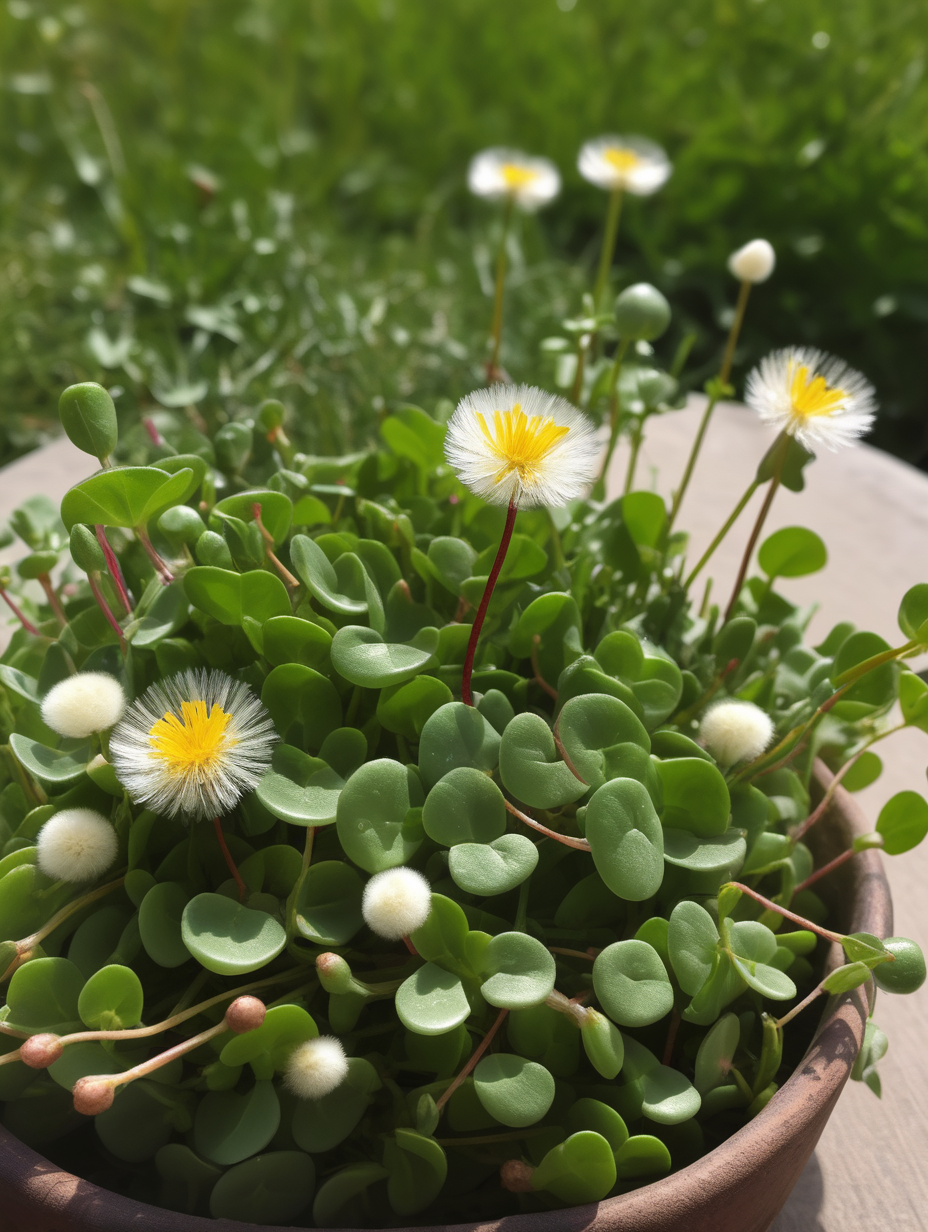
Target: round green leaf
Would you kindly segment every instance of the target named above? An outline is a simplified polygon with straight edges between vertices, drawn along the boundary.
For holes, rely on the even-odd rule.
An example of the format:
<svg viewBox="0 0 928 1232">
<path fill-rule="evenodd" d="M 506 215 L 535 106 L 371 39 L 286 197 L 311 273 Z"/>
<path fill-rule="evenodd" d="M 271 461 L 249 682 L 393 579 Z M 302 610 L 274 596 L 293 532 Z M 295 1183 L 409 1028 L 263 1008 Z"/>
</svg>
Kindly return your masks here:
<svg viewBox="0 0 928 1232">
<path fill-rule="evenodd" d="M 395 997 L 397 1015 L 406 1029 L 421 1035 L 440 1035 L 453 1030 L 470 1016 L 471 1008 L 459 977 L 428 961 L 424 966 L 407 978 L 397 991 Z"/>
<path fill-rule="evenodd" d="M 589 1008 L 581 1026 L 581 1038 L 588 1058 L 596 1071 L 604 1077 L 610 1080 L 614 1079 L 621 1069 L 624 1061 L 624 1046 L 623 1037 L 617 1027 L 602 1014 L 595 1010 Z"/>
<path fill-rule="evenodd" d="M 618 778 L 606 783 L 595 792 L 587 809 L 585 827 L 596 869 L 610 890 L 622 898 L 632 901 L 643 901 L 656 893 L 662 882 L 664 871 L 662 829 L 649 794 L 641 783 L 632 779 Z"/>
<path fill-rule="evenodd" d="M 278 921 L 264 911 L 253 910 L 221 894 L 201 893 L 188 903 L 182 916 L 182 935 L 185 946 L 205 968 L 218 974 L 235 975 L 257 970 L 278 955 L 286 944 L 286 933 Z"/>
<path fill-rule="evenodd" d="M 293 662 L 317 669 L 327 660 L 332 639 L 330 634 L 318 624 L 295 616 L 282 615 L 273 617 L 266 622 L 262 630 L 264 656 L 274 667 Z"/>
<path fill-rule="evenodd" d="M 579 780 L 559 756 L 551 730 L 543 718 L 533 713 L 526 712 L 516 716 L 507 726 L 502 735 L 499 752 L 500 774 L 507 791 L 530 807 L 549 809 L 557 808 L 576 800 L 588 790 L 587 784 Z"/>
<path fill-rule="evenodd" d="M 365 764 L 352 776 L 339 797 L 337 811 L 338 835 L 345 855 L 369 874 L 409 862 L 424 838 L 419 811 L 422 803 L 421 787 L 415 773 L 392 759 L 379 759 Z"/>
<path fill-rule="evenodd" d="M 555 960 L 546 947 L 537 939 L 521 932 L 505 932 L 492 937 L 484 953 L 481 973 L 485 976 L 480 992 L 490 1004 L 500 1008 L 519 1009 L 542 1003 L 553 991 L 556 972 Z"/>
<path fill-rule="evenodd" d="M 245 1096 L 233 1091 L 213 1091 L 206 1094 L 198 1105 L 193 1128 L 193 1144 L 197 1152 L 209 1160 L 224 1167 L 237 1163 L 260 1151 L 270 1142 L 277 1130 L 280 1119 L 280 1107 L 273 1083 L 269 1081 L 257 1081 Z"/>
<path fill-rule="evenodd" d="M 332 665 L 351 684 L 368 688 L 382 688 L 408 680 L 425 669 L 435 665 L 435 652 L 438 646 L 438 629 L 425 627 L 407 644 L 386 643 L 380 633 L 373 629 L 351 625 L 339 629 L 332 641 L 331 652 Z"/>
<path fill-rule="evenodd" d="M 174 1120 L 177 1110 L 163 1098 L 163 1090 L 158 1083 L 148 1080 L 137 1080 L 119 1090 L 112 1106 L 94 1119 L 94 1128 L 104 1147 L 119 1159 L 128 1163 L 137 1164 L 150 1159 L 167 1143 L 174 1131 Z"/>
<path fill-rule="evenodd" d="M 150 957 L 162 967 L 173 968 L 189 961 L 190 953 L 185 944 L 182 933 L 182 918 L 188 902 L 188 893 L 180 883 L 168 881 L 157 884 L 144 896 L 139 911 L 139 928 L 143 946 Z"/>
<path fill-rule="evenodd" d="M 289 530 L 293 511 L 292 501 L 284 493 L 267 489 L 250 489 L 218 501 L 212 510 L 216 513 L 223 513 L 237 518 L 247 523 L 255 521 L 254 504 L 260 505 L 261 522 L 265 529 L 273 538 L 275 545 L 283 544 Z M 213 528 L 219 529 L 218 525 Z"/>
<path fill-rule="evenodd" d="M 747 848 L 746 839 L 742 833 L 731 831 L 709 838 L 701 838 L 687 830 L 664 827 L 664 858 L 667 863 L 696 872 L 720 872 L 739 868 L 744 860 Z"/>
<path fill-rule="evenodd" d="M 572 1105 L 567 1118 L 567 1127 L 570 1133 L 589 1131 L 598 1133 L 605 1138 L 614 1152 L 618 1151 L 629 1138 L 628 1130 L 622 1117 L 609 1105 L 593 1098 L 580 1098 Z"/>
<path fill-rule="evenodd" d="M 61 518 L 68 533 L 76 523 L 127 528 L 144 527 L 149 519 L 187 498 L 190 482 L 194 477 L 192 470 L 184 469 L 172 476 L 157 467 L 119 467 L 99 472 L 69 490 L 61 501 Z"/>
<path fill-rule="evenodd" d="M 343 946 L 358 932 L 363 923 L 361 904 L 364 886 L 361 879 L 354 869 L 341 860 L 333 860 L 311 865 L 302 881 L 296 903 L 296 924 L 301 935 L 318 946 Z"/>
<path fill-rule="evenodd" d="M 313 669 L 299 663 L 287 663 L 274 668 L 267 676 L 262 687 L 261 699 L 269 711 L 282 740 L 301 749 L 307 748 L 318 750 L 328 735 L 342 725 L 342 707 L 336 688 L 328 678 Z"/>
<path fill-rule="evenodd" d="M 434 712 L 423 727 L 419 749 L 419 767 L 427 786 L 432 786 L 453 769 L 464 766 L 490 772 L 496 768 L 499 758 L 500 736 L 483 715 L 477 709 L 458 702 L 451 702 Z"/>
<path fill-rule="evenodd" d="M 336 822 L 338 801 L 344 786 L 344 779 L 321 759 L 312 757 L 291 745 L 281 744 L 274 749 L 270 768 L 261 779 L 256 790 L 257 798 L 266 809 L 276 817 L 296 825 L 318 827 Z"/>
<path fill-rule="evenodd" d="M 824 543 L 818 535 L 812 531 L 801 527 L 785 527 L 771 534 L 762 544 L 758 552 L 758 563 L 768 578 L 805 576 L 821 570 L 827 564 L 827 551 Z"/>
<path fill-rule="evenodd" d="M 451 691 L 445 683 L 433 676 L 419 675 L 406 682 L 390 686 L 382 690 L 377 705 L 377 719 L 383 727 L 410 740 L 418 740 L 427 721 L 438 709 L 452 701 Z"/>
<path fill-rule="evenodd" d="M 350 1135 L 362 1118 L 374 1093 L 381 1085 L 375 1069 L 366 1059 L 353 1057 L 348 1059 L 348 1073 L 344 1081 L 333 1091 L 318 1100 L 298 1102 L 292 1118 L 291 1130 L 297 1145 L 312 1155 L 333 1149 Z"/>
<path fill-rule="evenodd" d="M 602 1135 L 593 1131 L 581 1131 L 574 1134 L 548 1152 L 532 1176 L 532 1189 L 549 1192 L 562 1202 L 571 1206 L 602 1201 L 609 1193 L 617 1181 L 615 1156 L 609 1143 Z"/>
<path fill-rule="evenodd" d="M 907 638 L 923 643 L 928 635 L 928 590 L 928 584 L 916 584 L 904 594 L 899 610 L 898 617 L 899 627 Z"/>
<path fill-rule="evenodd" d="M 644 941 L 626 940 L 612 944 L 600 952 L 593 965 L 593 982 L 596 995 L 607 1014 L 621 1026 L 638 1027 L 648 1025 L 665 1016 L 673 1007 L 673 990 L 665 968 L 656 950 Z"/>
<path fill-rule="evenodd" d="M 260 1027 L 247 1032 L 233 1035 L 224 1046 L 220 1054 L 220 1061 L 232 1069 L 266 1056 L 272 1069 L 280 1071 L 285 1068 L 294 1047 L 318 1036 L 319 1032 L 315 1022 L 306 1010 L 296 1004 L 283 1004 L 269 1008 Z"/>
<path fill-rule="evenodd" d="M 607 781 L 619 777 L 643 780 L 649 765 L 650 740 L 643 725 L 631 709 L 618 699 L 605 694 L 586 694 L 569 699 L 561 709 L 557 726 L 558 734 L 566 752 L 577 771 L 594 791 Z"/>
<path fill-rule="evenodd" d="M 912 849 L 922 842 L 928 832 L 928 803 L 918 792 L 905 791 L 895 794 L 881 809 L 875 830 L 883 837 L 883 850 L 889 855 L 901 854 Z"/>
<path fill-rule="evenodd" d="M 271 618 L 290 615 L 291 603 L 285 586 L 277 576 L 263 570 L 251 570 L 243 574 L 213 566 L 199 565 L 188 570 L 184 575 L 183 584 L 187 597 L 192 604 L 223 624 L 241 626 L 245 617 L 249 617 L 262 624 Z"/>
<path fill-rule="evenodd" d="M 519 885 L 534 871 L 539 859 L 538 847 L 527 836 L 513 833 L 504 835 L 490 843 L 461 843 L 453 846 L 449 854 L 449 872 L 456 885 L 467 892 L 482 896 L 490 896 L 505 893 Z"/>
<path fill-rule="evenodd" d="M 227 1171 L 216 1183 L 210 1196 L 210 1213 L 215 1218 L 262 1224 L 287 1225 L 304 1211 L 312 1200 L 315 1187 L 315 1170 L 312 1158 L 300 1151 L 275 1151 L 246 1160 Z"/>
<path fill-rule="evenodd" d="M 616 1153 L 615 1158 L 617 1178 L 623 1181 L 661 1175 L 670 1171 L 672 1164 L 670 1152 L 665 1144 L 659 1139 L 651 1135 L 640 1134 L 629 1138 Z"/>
<path fill-rule="evenodd" d="M 78 968 L 67 959 L 54 957 L 35 959 L 19 967 L 14 973 L 7 988 L 6 1003 L 8 1012 L 5 1022 L 10 1028 L 30 1033 L 47 1032 L 61 1034 L 81 1030 L 78 1000 L 85 981 Z"/>
<path fill-rule="evenodd" d="M 655 728 L 674 712 L 682 694 L 682 677 L 679 667 L 664 651 L 646 641 L 640 640 L 629 631 L 621 630 L 607 635 L 596 648 L 595 659 L 607 674 L 628 686 L 642 709 L 644 725 L 649 730 Z"/>
<path fill-rule="evenodd" d="M 82 989 L 78 1003 L 78 1012 L 85 1026 L 93 1030 L 121 1030 L 137 1026 L 141 1020 L 144 1000 L 144 994 L 141 982 L 134 970 L 123 965 L 113 964 L 104 967 L 91 976 Z"/>
<path fill-rule="evenodd" d="M 709 838 L 724 834 L 728 827 L 731 810 L 729 791 L 723 775 L 715 765 L 700 758 L 688 757 L 659 761 L 657 767 L 663 791 L 663 806 L 662 821 L 665 826 L 688 831 L 702 838 Z"/>
<path fill-rule="evenodd" d="M 629 1036 L 625 1036 L 625 1057 L 624 1076 L 634 1089 L 630 1094 L 640 1101 L 643 1115 L 660 1124 L 674 1125 L 689 1119 L 699 1111 L 701 1100 L 695 1088 L 681 1072 L 664 1065 L 644 1046 Z"/>
<path fill-rule="evenodd" d="M 882 772 L 883 764 L 879 756 L 871 751 L 864 751 L 857 759 L 854 764 L 843 777 L 841 782 L 846 790 L 853 792 L 862 790 L 877 780 Z M 903 715 L 905 711 L 903 706 Z"/>
<path fill-rule="evenodd" d="M 396 1129 L 394 1139 L 388 1138 L 384 1144 L 384 1164 L 389 1173 L 387 1191 L 392 1210 L 399 1216 L 408 1216 L 425 1208 L 438 1196 L 447 1176 L 447 1162 L 443 1149 L 435 1140 L 406 1129 Z"/>
<path fill-rule="evenodd" d="M 117 416 L 113 399 L 105 388 L 94 382 L 84 382 L 69 386 L 60 395 L 58 407 L 60 420 L 65 431 L 72 443 L 79 449 L 101 460 L 108 458 L 115 448 L 118 440 Z"/>
<path fill-rule="evenodd" d="M 481 1059 L 473 1071 L 474 1085 L 478 1099 L 487 1112 L 502 1124 L 519 1128 L 534 1124 L 545 1116 L 555 1097 L 555 1082 L 550 1072 L 542 1065 L 513 1054 L 495 1053 Z"/>
<path fill-rule="evenodd" d="M 700 1044 L 695 1061 L 695 1086 L 700 1095 L 726 1082 L 730 1076 L 732 1061 L 740 1039 L 740 1021 L 734 1013 L 727 1013 L 720 1018 L 707 1033 Z"/>
<path fill-rule="evenodd" d="M 711 916 L 701 905 L 684 899 L 674 909 L 670 917 L 668 933 L 668 948 L 671 965 L 683 991 L 692 996 L 699 992 L 711 974 L 718 952 L 719 933 Z"/>
<path fill-rule="evenodd" d="M 422 815 L 422 824 L 429 838 L 448 847 L 453 847 L 458 843 L 487 844 L 501 837 L 506 829 L 506 811 L 503 795 L 495 783 L 482 772 L 470 767 L 458 767 L 450 772 L 433 787 L 426 797 Z"/>
<path fill-rule="evenodd" d="M 90 745 L 83 745 L 69 753 L 50 748 L 27 736 L 13 732 L 9 738 L 9 745 L 17 760 L 40 784 L 54 792 L 70 784 L 75 783 L 84 776 L 91 753 Z"/>
<path fill-rule="evenodd" d="M 347 1221 L 344 1210 L 352 1200 L 358 1198 L 371 1185 L 388 1176 L 387 1170 L 377 1163 L 348 1164 L 327 1178 L 319 1188 L 313 1206 L 313 1218 L 317 1228 L 344 1226 Z"/>
</svg>

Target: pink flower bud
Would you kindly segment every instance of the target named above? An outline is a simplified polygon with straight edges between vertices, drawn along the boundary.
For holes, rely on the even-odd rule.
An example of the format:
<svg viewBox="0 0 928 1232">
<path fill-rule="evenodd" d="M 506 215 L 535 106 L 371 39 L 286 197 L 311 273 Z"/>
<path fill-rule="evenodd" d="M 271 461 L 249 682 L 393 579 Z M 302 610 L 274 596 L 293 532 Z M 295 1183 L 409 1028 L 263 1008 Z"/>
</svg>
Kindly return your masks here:
<svg viewBox="0 0 928 1232">
<path fill-rule="evenodd" d="M 502 1165 L 500 1172 L 501 1183 L 504 1188 L 513 1193 L 532 1192 L 532 1176 L 534 1169 L 529 1165 L 518 1159 L 511 1159 Z"/>
<path fill-rule="evenodd" d="M 95 1116 L 105 1111 L 112 1106 L 114 1098 L 114 1089 L 111 1083 L 99 1077 L 90 1076 L 79 1079 L 72 1090 L 74 1107 L 77 1112 L 87 1116 Z"/>
<path fill-rule="evenodd" d="M 248 1032 L 261 1026 L 264 1021 L 266 1013 L 265 1004 L 258 998 L 251 996 L 240 996 L 229 1005 L 225 1017 L 225 1025 L 232 1031 L 239 1034 Z"/>
<path fill-rule="evenodd" d="M 45 1069 L 59 1059 L 64 1049 L 59 1036 L 51 1033 L 43 1033 L 32 1036 L 23 1043 L 20 1049 L 20 1060 L 30 1068 Z"/>
</svg>

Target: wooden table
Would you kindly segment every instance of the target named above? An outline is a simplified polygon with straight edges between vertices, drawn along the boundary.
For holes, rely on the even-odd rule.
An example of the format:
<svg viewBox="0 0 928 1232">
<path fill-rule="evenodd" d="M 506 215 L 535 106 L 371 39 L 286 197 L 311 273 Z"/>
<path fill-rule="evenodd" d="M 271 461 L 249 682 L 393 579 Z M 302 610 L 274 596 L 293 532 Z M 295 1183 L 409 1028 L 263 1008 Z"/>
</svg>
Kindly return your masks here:
<svg viewBox="0 0 928 1232">
<path fill-rule="evenodd" d="M 881 1065 L 884 1093 L 881 1101 L 861 1084 L 849 1083 L 809 1165 L 772 1232 L 928 1232 L 928 1031 L 928 986 L 909 998 L 882 995 L 874 1018 L 889 1035 L 891 1049 Z M 826 542 L 831 557 L 824 573 L 777 584 L 795 602 L 822 602 L 810 629 L 816 641 L 841 619 L 848 619 L 898 645 L 900 635 L 895 619 L 899 601 L 908 586 L 928 580 L 928 476 L 866 445 L 820 456 L 806 471 L 806 492 L 778 494 L 768 522 L 768 530 L 798 523 L 816 530 Z M 771 439 L 771 432 L 741 406 L 718 407 L 679 524 L 692 534 L 691 560 L 697 559 L 746 487 Z M 41 490 L 54 499 L 93 470 L 93 461 L 62 440 L 8 467 L 0 476 L 0 520 L 26 496 Z M 637 485 L 668 493 L 681 474 L 703 402 L 694 398 L 688 409 L 653 420 L 639 462 Z M 900 789 L 927 790 L 928 734 L 904 731 L 883 745 L 884 773 L 859 799 L 874 821 L 883 802 Z M 920 850 L 886 862 L 894 899 L 897 931 L 928 945 L 928 841 Z M 761 495 L 757 494 L 714 560 L 715 596 L 725 602 Z M 628 454 L 620 448 L 610 478 L 612 492 L 621 492 Z M 14 560 L 23 553 L 5 549 L 0 560 Z"/>
</svg>

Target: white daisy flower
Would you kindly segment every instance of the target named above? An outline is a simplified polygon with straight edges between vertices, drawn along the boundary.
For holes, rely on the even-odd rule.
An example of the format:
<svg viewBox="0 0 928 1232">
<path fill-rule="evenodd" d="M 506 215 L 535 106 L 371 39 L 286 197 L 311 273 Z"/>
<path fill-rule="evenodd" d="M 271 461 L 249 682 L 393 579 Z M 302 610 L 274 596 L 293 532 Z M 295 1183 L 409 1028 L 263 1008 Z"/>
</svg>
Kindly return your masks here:
<svg viewBox="0 0 928 1232">
<path fill-rule="evenodd" d="M 468 172 L 468 188 L 475 195 L 492 200 L 509 198 L 524 211 L 534 211 L 550 202 L 560 192 L 561 180 L 557 167 L 549 159 L 527 155 L 519 151 L 502 148 L 492 148 L 481 152 L 472 159 Z"/>
<path fill-rule="evenodd" d="M 362 914 L 369 928 L 376 934 L 389 940 L 397 940 L 413 932 L 425 923 L 431 912 L 431 887 L 426 878 L 416 870 L 402 866 L 376 873 L 365 885 L 362 902 Z"/>
<path fill-rule="evenodd" d="M 342 1043 L 335 1036 L 321 1036 L 307 1041 L 297 1046 L 290 1055 L 285 1072 L 284 1081 L 287 1088 L 299 1098 L 309 1100 L 319 1100 L 342 1084 L 350 1071 Z"/>
<path fill-rule="evenodd" d="M 793 436 L 809 450 L 822 443 L 832 450 L 841 445 L 850 444 L 870 429 L 876 410 L 873 388 L 863 375 L 851 368 L 843 361 L 812 348 L 799 347 L 778 350 L 765 357 L 750 374 L 746 382 L 745 401 L 767 423 Z"/>
<path fill-rule="evenodd" d="M 80 672 L 58 682 L 42 700 L 41 711 L 43 722 L 58 734 L 70 738 L 83 738 L 107 729 L 120 719 L 126 707 L 126 698 L 119 681 L 109 674 L 101 672 Z"/>
<path fill-rule="evenodd" d="M 700 725 L 700 737 L 705 747 L 724 768 L 745 760 L 752 760 L 765 751 L 773 738 L 774 724 L 769 716 L 753 703 L 739 700 L 723 700 L 712 706 L 705 714 Z"/>
<path fill-rule="evenodd" d="M 756 239 L 750 241 L 731 254 L 728 261 L 729 270 L 737 280 L 753 283 L 759 283 L 768 279 L 774 270 L 776 261 L 775 251 L 770 243 L 764 239 Z"/>
<path fill-rule="evenodd" d="M 444 455 L 464 485 L 490 503 L 504 506 L 513 503 L 521 507 L 540 505 L 561 506 L 579 497 L 595 476 L 599 447 L 592 422 L 565 399 L 532 386 L 499 384 L 476 390 L 461 400 L 449 422 Z"/>
<path fill-rule="evenodd" d="M 618 189 L 640 196 L 650 195 L 662 187 L 672 173 L 672 166 L 665 151 L 653 141 L 639 136 L 606 135 L 586 142 L 581 148 L 578 158 L 578 170 L 583 177 L 598 187 L 610 191 Z"/>
<path fill-rule="evenodd" d="M 79 882 L 95 880 L 110 868 L 118 854 L 118 843 L 116 833 L 110 821 L 94 809 L 84 808 L 64 809 L 55 814 L 42 826 L 37 839 L 37 863 L 42 872 L 56 881 Z"/>
<path fill-rule="evenodd" d="M 215 818 L 229 812 L 243 794 L 254 789 L 270 763 L 271 749 L 278 738 L 267 710 L 247 685 L 220 671 L 188 670 L 149 687 L 130 707 L 110 738 L 111 759 L 117 776 L 134 801 L 170 817 L 181 813 L 191 818 Z"/>
</svg>

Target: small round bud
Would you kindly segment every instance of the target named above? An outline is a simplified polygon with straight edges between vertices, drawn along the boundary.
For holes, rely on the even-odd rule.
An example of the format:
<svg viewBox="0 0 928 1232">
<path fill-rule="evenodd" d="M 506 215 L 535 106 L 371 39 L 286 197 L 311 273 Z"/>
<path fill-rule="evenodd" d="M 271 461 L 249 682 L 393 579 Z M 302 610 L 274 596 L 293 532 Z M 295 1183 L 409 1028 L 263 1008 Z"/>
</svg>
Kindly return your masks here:
<svg viewBox="0 0 928 1232">
<path fill-rule="evenodd" d="M 926 964 L 924 955 L 920 947 L 912 940 L 902 937 L 895 937 L 884 940 L 883 944 L 894 956 L 895 961 L 879 963 L 873 969 L 873 976 L 878 986 L 886 992 L 901 994 L 913 993 L 924 984 L 926 977 Z"/>
<path fill-rule="evenodd" d="M 329 951 L 316 957 L 316 967 L 322 987 L 331 994 L 337 994 L 349 991 L 352 981 L 352 973 L 349 965 L 345 959 Z"/>
<path fill-rule="evenodd" d="M 332 1036 L 323 1036 L 303 1042 L 294 1049 L 288 1061 L 284 1079 L 285 1084 L 299 1099 L 318 1100 L 340 1086 L 348 1074 L 348 1064 L 341 1041 Z"/>
<path fill-rule="evenodd" d="M 671 319 L 671 309 L 668 301 L 658 289 L 648 283 L 638 283 L 627 288 L 619 294 L 615 302 L 615 319 L 620 338 L 629 341 L 651 341 L 663 335 Z"/>
<path fill-rule="evenodd" d="M 771 244 L 763 239 L 756 239 L 749 242 L 729 256 L 728 265 L 729 270 L 738 280 L 753 283 L 766 281 L 774 270 L 776 261 L 775 252 Z"/>
<path fill-rule="evenodd" d="M 107 458 L 116 447 L 118 436 L 117 417 L 113 399 L 105 388 L 94 382 L 84 382 L 70 386 L 64 390 L 59 399 L 59 415 L 63 428 L 73 444 L 79 449 L 101 460 Z"/>
<path fill-rule="evenodd" d="M 285 418 L 285 408 L 279 400 L 267 399 L 260 405 L 258 412 L 258 420 L 263 430 L 267 433 L 273 432 L 282 426 Z"/>
<path fill-rule="evenodd" d="M 503 1188 L 514 1193 L 525 1193 L 533 1191 L 532 1178 L 534 1170 L 530 1165 L 519 1159 L 511 1159 L 502 1165 L 500 1172 L 500 1179 Z"/>
<path fill-rule="evenodd" d="M 95 1116 L 105 1111 L 112 1106 L 114 1098 L 114 1089 L 111 1083 L 102 1078 L 90 1076 L 79 1079 L 72 1090 L 74 1107 L 77 1112 L 87 1116 Z"/>
<path fill-rule="evenodd" d="M 77 566 L 87 573 L 102 573 L 106 568 L 106 562 L 103 550 L 90 527 L 77 522 L 71 529 L 69 545 L 72 558 Z"/>
<path fill-rule="evenodd" d="M 195 510 L 186 505 L 178 505 L 164 512 L 158 522 L 158 528 L 173 549 L 179 551 L 185 546 L 192 548 L 206 529 L 200 516 Z"/>
<path fill-rule="evenodd" d="M 390 940 L 397 940 L 410 934 L 425 923 L 431 911 L 431 889 L 429 883 L 421 873 L 401 865 L 375 874 L 365 886 L 362 902 L 362 914 L 369 928 L 378 935 Z"/>
<path fill-rule="evenodd" d="M 725 700 L 714 705 L 705 713 L 700 726 L 700 737 L 703 744 L 721 766 L 727 767 L 742 761 L 755 759 L 767 748 L 774 734 L 774 726 L 770 717 L 753 703 L 736 700 Z"/>
<path fill-rule="evenodd" d="M 56 881 L 77 882 L 94 880 L 110 868 L 117 856 L 118 843 L 114 827 L 103 815 L 92 809 L 75 808 L 63 810 L 53 815 L 39 831 L 37 842 L 37 862 L 41 871 Z"/>
<path fill-rule="evenodd" d="M 81 739 L 110 728 L 121 718 L 126 706 L 126 699 L 121 685 L 113 676 L 102 672 L 81 672 L 62 680 L 52 688 L 42 701 L 41 708 L 42 720 L 53 730 L 64 737 Z"/>
<path fill-rule="evenodd" d="M 60 1058 L 64 1050 L 60 1037 L 56 1034 L 46 1033 L 40 1033 L 32 1036 L 23 1043 L 20 1049 L 20 1060 L 30 1068 L 39 1069 L 45 1069 Z"/>
<path fill-rule="evenodd" d="M 251 996 L 240 996 L 233 1001 L 226 1010 L 225 1019 L 225 1025 L 233 1032 L 241 1034 L 257 1029 L 263 1024 L 266 1013 L 265 1004 L 258 998 Z"/>
</svg>

